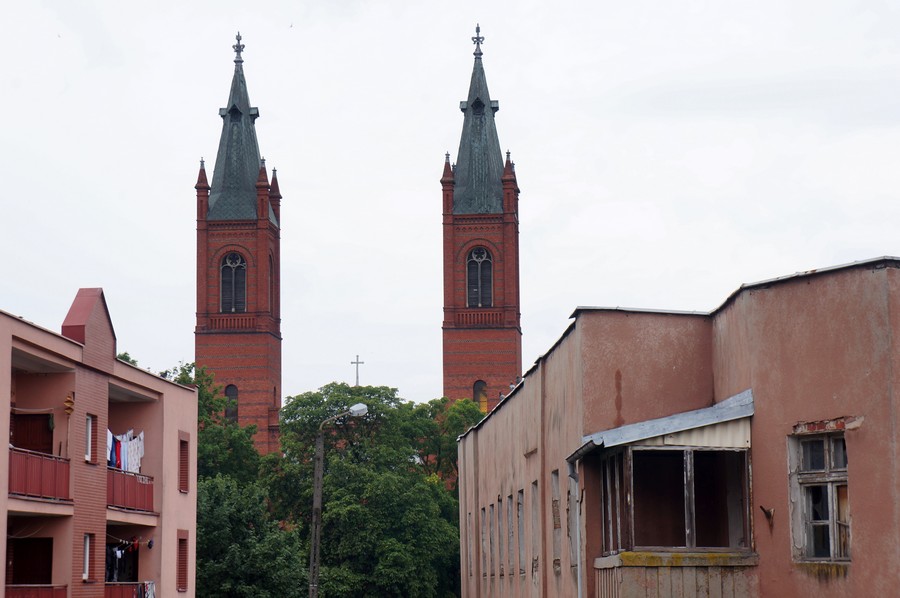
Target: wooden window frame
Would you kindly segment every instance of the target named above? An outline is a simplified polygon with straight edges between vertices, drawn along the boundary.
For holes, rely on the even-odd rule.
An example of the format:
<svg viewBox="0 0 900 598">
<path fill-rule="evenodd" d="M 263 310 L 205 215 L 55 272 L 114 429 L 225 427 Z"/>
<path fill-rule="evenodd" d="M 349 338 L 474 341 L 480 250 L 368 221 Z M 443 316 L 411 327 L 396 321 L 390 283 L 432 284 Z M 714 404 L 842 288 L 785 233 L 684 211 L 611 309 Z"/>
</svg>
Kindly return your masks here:
<svg viewBox="0 0 900 598">
<path fill-rule="evenodd" d="M 663 552 L 723 552 L 750 551 L 749 524 L 749 450 L 741 448 L 720 447 L 670 446 L 661 447 L 647 446 L 629 446 L 619 450 L 611 450 L 599 460 L 600 473 L 601 555 L 608 556 L 631 550 L 645 550 Z M 684 545 L 678 546 L 637 544 L 634 521 L 635 517 L 634 453 L 644 451 L 664 451 L 682 453 L 684 504 Z M 740 453 L 743 458 L 740 486 L 741 498 L 742 541 L 730 546 L 697 546 L 698 529 L 696 509 L 694 455 L 701 452 Z"/>
<path fill-rule="evenodd" d="M 840 432 L 797 434 L 789 437 L 791 512 L 794 560 L 804 562 L 850 563 L 852 555 L 852 538 L 849 505 L 849 488 L 848 463 L 844 433 Z M 826 489 L 827 519 L 813 520 L 812 490 L 817 487 Z M 827 530 L 829 538 L 828 545 L 828 555 L 820 556 L 813 554 L 815 548 L 813 538 L 816 527 Z M 818 467 L 805 464 L 805 447 L 821 442 L 822 450 L 822 466 Z M 835 443 L 840 442 L 843 460 L 836 456 Z M 840 501 L 839 488 L 844 488 L 845 500 Z M 845 520 L 839 519 L 843 509 Z M 842 546 L 841 537 L 846 540 Z"/>
</svg>

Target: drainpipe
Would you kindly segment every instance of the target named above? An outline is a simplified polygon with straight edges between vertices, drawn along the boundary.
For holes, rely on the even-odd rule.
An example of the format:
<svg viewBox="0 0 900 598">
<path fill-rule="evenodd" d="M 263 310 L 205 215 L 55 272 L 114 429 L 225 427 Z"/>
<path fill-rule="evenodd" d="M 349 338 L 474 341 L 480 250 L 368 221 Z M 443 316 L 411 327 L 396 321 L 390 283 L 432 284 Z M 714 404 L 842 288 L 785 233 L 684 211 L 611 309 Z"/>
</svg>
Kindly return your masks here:
<svg viewBox="0 0 900 598">
<path fill-rule="evenodd" d="M 583 590 L 582 551 L 582 524 L 581 520 L 582 506 L 581 494 L 579 486 L 579 478 L 576 464 L 572 462 L 568 462 L 568 474 L 571 481 L 570 489 L 574 483 L 576 509 L 575 514 L 576 521 L 575 528 L 576 540 L 575 545 L 576 549 L 577 593 L 578 598 L 583 598 L 584 594 Z"/>
</svg>

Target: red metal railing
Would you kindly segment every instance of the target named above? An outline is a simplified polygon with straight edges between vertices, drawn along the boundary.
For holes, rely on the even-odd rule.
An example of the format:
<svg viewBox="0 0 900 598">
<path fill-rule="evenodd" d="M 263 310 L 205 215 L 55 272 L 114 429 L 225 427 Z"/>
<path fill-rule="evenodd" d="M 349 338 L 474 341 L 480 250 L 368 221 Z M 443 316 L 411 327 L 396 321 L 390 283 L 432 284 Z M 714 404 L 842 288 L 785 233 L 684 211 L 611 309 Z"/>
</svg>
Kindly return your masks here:
<svg viewBox="0 0 900 598">
<path fill-rule="evenodd" d="M 153 494 L 154 486 L 152 477 L 133 473 L 113 468 L 108 468 L 107 499 L 108 506 L 112 506 L 145 511 L 153 511 Z"/>
<path fill-rule="evenodd" d="M 70 463 L 68 459 L 63 458 L 28 450 L 11 447 L 10 452 L 9 485 L 9 493 L 34 497 L 64 500 L 69 500 Z"/>
<path fill-rule="evenodd" d="M 37 585 L 5 585 L 5 596 L 8 598 L 67 598 L 67 586 Z"/>
<path fill-rule="evenodd" d="M 107 583 L 104 592 L 104 598 L 133 598 L 136 596 L 143 595 L 138 592 L 142 586 L 146 589 L 147 584 L 154 584 L 154 582 L 136 582 L 134 583 Z"/>
</svg>

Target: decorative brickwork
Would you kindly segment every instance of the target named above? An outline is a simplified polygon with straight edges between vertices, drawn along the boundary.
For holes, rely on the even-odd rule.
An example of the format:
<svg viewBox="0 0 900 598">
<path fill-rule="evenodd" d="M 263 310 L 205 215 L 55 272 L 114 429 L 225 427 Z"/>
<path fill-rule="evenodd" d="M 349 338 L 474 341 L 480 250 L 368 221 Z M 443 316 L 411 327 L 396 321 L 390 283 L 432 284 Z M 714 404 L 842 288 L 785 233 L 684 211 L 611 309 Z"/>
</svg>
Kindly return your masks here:
<svg viewBox="0 0 900 598">
<path fill-rule="evenodd" d="M 224 125 L 211 187 L 202 163 L 196 186 L 197 196 L 197 323 L 195 331 L 195 362 L 214 374 L 216 383 L 224 389 L 227 385 L 237 386 L 237 417 L 240 425 L 257 425 L 256 448 L 263 454 L 278 450 L 278 415 L 281 403 L 280 262 L 280 194 L 274 169 L 270 183 L 264 161 L 260 160 L 255 131 L 259 110 L 250 106 L 243 70 L 243 60 L 238 56 L 227 109 L 220 110 Z"/>
<path fill-rule="evenodd" d="M 471 85 L 467 101 L 461 103 L 464 120 L 457 165 L 451 166 L 448 153 L 441 182 L 443 193 L 444 284 L 443 356 L 443 394 L 450 399 L 470 398 L 480 403 L 483 410 L 490 411 L 522 373 L 521 347 L 518 228 L 518 188 L 514 166 L 508 154 L 504 165 L 494 122 L 494 114 L 499 108 L 498 102 L 490 100 L 481 59 L 480 43 L 485 40 L 479 34 Z"/>
</svg>

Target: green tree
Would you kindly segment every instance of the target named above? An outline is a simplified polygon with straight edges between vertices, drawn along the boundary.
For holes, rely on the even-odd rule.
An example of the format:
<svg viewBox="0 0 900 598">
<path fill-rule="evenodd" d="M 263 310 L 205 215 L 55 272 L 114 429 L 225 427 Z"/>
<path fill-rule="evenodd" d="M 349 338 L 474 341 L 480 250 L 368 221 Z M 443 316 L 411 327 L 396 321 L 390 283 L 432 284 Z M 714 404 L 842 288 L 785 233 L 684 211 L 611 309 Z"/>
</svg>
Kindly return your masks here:
<svg viewBox="0 0 900 598">
<path fill-rule="evenodd" d="M 321 421 L 346 411 L 353 403 L 364 402 L 370 410 L 365 417 L 340 419 L 326 427 L 326 467 L 323 496 L 322 563 L 320 585 L 322 596 L 379 597 L 383 596 L 438 597 L 453 595 L 458 583 L 458 533 L 456 500 L 439 478 L 426 468 L 427 439 L 440 433 L 440 424 L 434 419 L 435 409 L 401 400 L 394 389 L 383 387 L 355 387 L 334 383 L 289 399 L 282 411 L 281 429 L 284 458 L 266 458 L 263 468 L 269 495 L 280 517 L 296 522 L 308 547 L 314 442 Z"/>
<path fill-rule="evenodd" d="M 197 368 L 194 363 L 183 363 L 172 369 L 164 371 L 160 375 L 177 383 L 196 387 L 198 398 L 198 477 L 211 477 L 218 474 L 230 476 L 245 483 L 257 480 L 260 458 L 253 443 L 253 437 L 256 432 L 256 426 L 241 427 L 237 422 L 231 421 L 224 417 L 225 408 L 231 406 L 232 400 L 224 396 L 219 385 L 215 385 L 213 375 L 204 368 Z"/>
<path fill-rule="evenodd" d="M 264 489 L 256 482 L 242 484 L 228 476 L 219 475 L 201 479 L 198 484 L 197 589 L 197 596 L 247 598 L 272 598 L 297 597 L 307 595 L 303 552 L 297 532 L 281 528 L 272 521 L 266 508 L 267 501 Z"/>
<path fill-rule="evenodd" d="M 137 366 L 138 364 L 137 360 L 131 357 L 128 352 L 120 352 L 116 357 L 117 359 L 133 365 Z"/>
<path fill-rule="evenodd" d="M 419 452 L 426 471 L 437 475 L 446 482 L 456 491 L 458 478 L 458 459 L 457 438 L 467 430 L 481 421 L 484 415 L 477 404 L 467 398 L 453 402 L 446 398 L 440 398 L 417 406 L 433 424 L 433 432 L 421 438 Z"/>
</svg>

